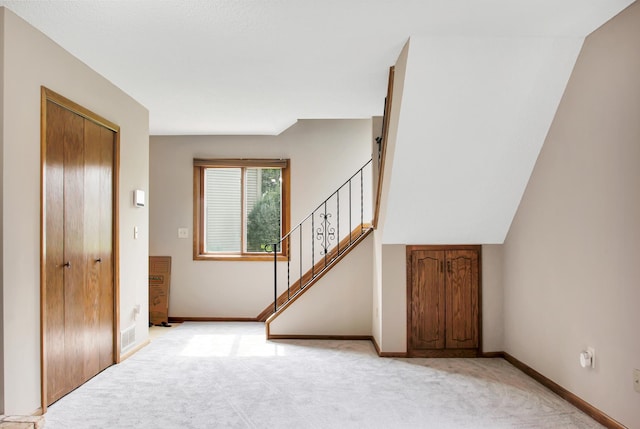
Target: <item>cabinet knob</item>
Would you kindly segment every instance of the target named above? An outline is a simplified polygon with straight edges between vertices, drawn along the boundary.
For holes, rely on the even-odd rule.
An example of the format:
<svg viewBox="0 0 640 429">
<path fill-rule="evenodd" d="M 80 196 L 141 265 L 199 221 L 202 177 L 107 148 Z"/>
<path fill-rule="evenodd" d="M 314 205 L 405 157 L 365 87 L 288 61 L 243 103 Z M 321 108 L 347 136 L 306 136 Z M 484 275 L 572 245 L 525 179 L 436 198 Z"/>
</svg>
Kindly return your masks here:
<svg viewBox="0 0 640 429">
<path fill-rule="evenodd" d="M 100 258 L 95 259 L 96 264 L 97 263 L 101 263 L 102 262 L 102 258 L 98 257 Z"/>
<path fill-rule="evenodd" d="M 68 261 L 62 265 L 64 266 L 62 267 L 69 268 L 71 267 L 71 265 L 70 261 Z"/>
</svg>

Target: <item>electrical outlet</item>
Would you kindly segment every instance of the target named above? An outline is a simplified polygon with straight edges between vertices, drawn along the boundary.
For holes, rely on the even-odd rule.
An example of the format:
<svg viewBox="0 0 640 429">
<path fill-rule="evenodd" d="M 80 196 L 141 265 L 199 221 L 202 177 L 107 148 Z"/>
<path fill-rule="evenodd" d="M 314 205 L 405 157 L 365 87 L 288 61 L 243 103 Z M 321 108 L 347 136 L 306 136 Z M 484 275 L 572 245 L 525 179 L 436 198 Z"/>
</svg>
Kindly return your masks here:
<svg viewBox="0 0 640 429">
<path fill-rule="evenodd" d="M 178 228 L 178 238 L 188 238 L 189 234 L 189 229 L 184 227 L 180 227 L 182 228 Z"/>
<path fill-rule="evenodd" d="M 640 393 L 640 369 L 634 369 L 633 373 L 634 375 L 634 388 L 636 392 Z"/>
</svg>

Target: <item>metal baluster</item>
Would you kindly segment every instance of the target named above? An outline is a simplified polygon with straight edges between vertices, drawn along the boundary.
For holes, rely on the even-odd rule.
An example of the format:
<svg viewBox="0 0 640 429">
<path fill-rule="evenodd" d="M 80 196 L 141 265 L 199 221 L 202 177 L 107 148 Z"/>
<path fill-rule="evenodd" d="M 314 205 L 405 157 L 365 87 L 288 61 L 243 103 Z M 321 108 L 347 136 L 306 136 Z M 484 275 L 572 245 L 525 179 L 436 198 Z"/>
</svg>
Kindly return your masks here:
<svg viewBox="0 0 640 429">
<path fill-rule="evenodd" d="M 291 260 L 290 253 L 290 236 L 287 236 L 286 240 L 287 242 L 287 289 L 288 295 L 287 293 L 288 298 L 287 301 L 291 300 L 290 299 L 290 264 Z"/>
<path fill-rule="evenodd" d="M 327 216 L 327 200 L 325 200 L 324 205 L 324 217 L 323 221 L 324 225 L 324 229 L 323 240 L 324 244 L 323 248 L 324 254 L 324 268 L 322 269 L 326 268 L 327 264 L 328 244 L 328 237 Z"/>
<path fill-rule="evenodd" d="M 277 312 L 277 243 L 273 245 L 274 259 L 274 313 Z"/>
<path fill-rule="evenodd" d="M 299 241 L 300 239 L 299 246 L 299 266 L 300 264 L 299 273 L 299 290 L 303 289 L 302 288 L 303 276 L 303 251 L 302 253 L 303 245 L 303 240 L 302 223 L 300 224 L 299 235 Z"/>
<path fill-rule="evenodd" d="M 361 235 L 364 233 L 363 228 L 363 170 L 364 167 L 360 169 L 360 212 L 361 216 L 360 221 L 361 231 Z"/>
<path fill-rule="evenodd" d="M 349 245 L 351 245 L 352 241 L 352 234 L 351 232 L 353 231 L 352 224 L 352 187 L 351 180 L 350 178 L 348 182 L 349 186 Z"/>
<path fill-rule="evenodd" d="M 340 237 L 341 239 L 340 232 L 340 218 L 339 203 L 340 199 L 339 196 L 340 190 L 339 188 L 336 194 L 337 201 L 336 205 L 337 219 L 337 249 L 335 257 L 339 256 L 340 252 L 340 246 L 339 248 L 340 242 Z"/>
<path fill-rule="evenodd" d="M 311 244 L 312 242 L 311 251 L 311 256 L 312 260 L 311 267 L 311 278 L 312 280 L 315 276 L 314 267 L 315 269 L 315 248 L 314 244 L 315 222 L 315 210 L 312 214 L 311 219 L 312 223 L 311 234 Z"/>
</svg>

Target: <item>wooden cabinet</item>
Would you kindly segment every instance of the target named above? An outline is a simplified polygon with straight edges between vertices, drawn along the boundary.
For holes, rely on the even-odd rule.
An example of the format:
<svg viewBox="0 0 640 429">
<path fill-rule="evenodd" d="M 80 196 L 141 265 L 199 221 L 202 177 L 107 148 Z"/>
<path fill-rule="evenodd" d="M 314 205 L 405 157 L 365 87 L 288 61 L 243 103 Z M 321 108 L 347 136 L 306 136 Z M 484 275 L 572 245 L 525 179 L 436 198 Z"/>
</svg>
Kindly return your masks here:
<svg viewBox="0 0 640 429">
<path fill-rule="evenodd" d="M 407 246 L 408 318 L 408 342 L 407 347 L 409 356 L 440 357 L 475 357 L 479 354 L 480 334 L 480 268 L 481 246 Z"/>
</svg>

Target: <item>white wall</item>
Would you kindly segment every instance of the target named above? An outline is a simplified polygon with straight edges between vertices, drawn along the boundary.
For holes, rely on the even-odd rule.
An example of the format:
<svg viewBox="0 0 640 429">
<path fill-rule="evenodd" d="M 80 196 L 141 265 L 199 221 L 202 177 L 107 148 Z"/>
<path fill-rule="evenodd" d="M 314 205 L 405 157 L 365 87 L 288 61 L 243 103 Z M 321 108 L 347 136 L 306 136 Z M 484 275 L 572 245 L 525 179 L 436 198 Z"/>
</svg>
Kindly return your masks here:
<svg viewBox="0 0 640 429">
<path fill-rule="evenodd" d="M 402 335 L 396 322 L 398 317 L 390 307 L 390 303 L 385 301 L 386 297 L 393 294 L 396 288 L 384 280 L 390 276 L 385 271 L 385 267 L 393 266 L 392 262 L 385 260 L 382 241 L 387 215 L 390 184 L 393 179 L 394 160 L 396 145 L 397 134 L 399 126 L 400 110 L 402 104 L 407 58 L 410 43 L 408 40 L 401 52 L 395 65 L 393 87 L 393 92 L 389 117 L 385 156 L 382 188 L 380 198 L 377 228 L 374 232 L 374 253 L 372 335 L 381 351 L 388 352 L 406 351 L 406 340 L 404 349 L 398 345 L 402 341 L 395 336 Z M 405 332 L 406 330 L 406 317 L 405 319 Z M 385 335 L 391 335 L 388 339 Z"/>
<path fill-rule="evenodd" d="M 142 315 L 147 314 L 148 228 L 148 209 L 135 209 L 131 202 L 131 191 L 136 188 L 148 189 L 148 113 L 146 109 L 11 12 L 4 9 L 4 80 L 3 151 L 2 173 L 3 177 L 2 202 L 3 257 L 2 286 L 3 304 L 4 414 L 31 414 L 40 407 L 40 209 L 40 86 L 45 86 L 113 122 L 121 126 L 120 207 L 120 324 L 122 329 L 135 323 L 138 343 L 147 338 L 147 321 L 145 316 L 133 322 L 133 306 L 138 303 L 142 305 Z M 133 240 L 133 225 L 140 227 L 141 237 L 137 241 Z"/>
<path fill-rule="evenodd" d="M 221 261 L 194 261 L 192 256 L 193 190 L 193 158 L 291 158 L 291 223 L 293 227 L 371 158 L 371 120 L 364 120 L 302 120 L 278 136 L 156 136 L 151 138 L 150 153 L 150 254 L 172 256 L 172 272 L 169 314 L 173 317 L 212 317 L 255 318 L 273 299 L 273 262 Z M 187 227 L 190 231 L 189 239 L 177 239 L 177 227 Z M 371 213 L 365 215 L 365 222 L 370 221 Z"/>
<path fill-rule="evenodd" d="M 4 151 L 4 17 L 5 9 L 0 7 L 0 101 L 0 131 L 0 173 L 3 173 L 4 157 L 3 155 Z M 0 325 L 0 415 L 4 413 L 4 390 L 4 375 L 5 371 L 4 360 L 4 330 Z M 4 174 L 0 174 L 0 219 L 3 219 L 3 212 L 4 200 L 3 196 L 4 190 Z M 2 275 L 0 275 L 0 320 L 4 321 L 3 288 L 4 280 Z M 3 244 L 0 247 L 0 273 L 4 272 L 3 267 L 4 259 Z M 0 243 L 3 243 L 3 234 L 4 228 L 0 226 Z"/>
<path fill-rule="evenodd" d="M 640 394 L 633 390 L 632 369 L 640 367 L 640 314 L 638 307 L 640 300 L 640 263 L 640 95 L 640 3 L 636 3 L 587 37 L 524 195 L 504 246 L 505 329 L 504 346 L 507 352 L 625 425 L 636 428 L 640 423 Z M 596 349 L 596 369 L 586 370 L 579 366 L 579 354 L 587 345 Z"/>
<path fill-rule="evenodd" d="M 503 338 L 504 336 L 504 317 L 503 306 L 504 302 L 503 273 L 502 261 L 503 257 L 502 245 L 482 245 L 482 352 L 496 352 L 504 350 Z"/>
<path fill-rule="evenodd" d="M 380 236 L 375 229 L 373 235 L 372 270 L 372 318 L 371 325 L 372 337 L 379 347 L 382 342 L 382 320 L 381 316 L 382 294 L 382 256 L 380 238 Z"/>
<path fill-rule="evenodd" d="M 505 237 L 583 41 L 583 37 L 481 37 L 473 35 L 468 37 L 411 37 L 404 79 L 404 88 L 394 160 L 394 172 L 390 187 L 387 215 L 388 221 L 383 234 L 385 244 L 445 244 L 502 243 Z M 420 190 L 416 199 L 415 188 Z"/>
<path fill-rule="evenodd" d="M 269 329 L 272 335 L 326 335 L 371 336 L 372 306 L 372 281 L 373 235 L 371 234 L 360 243 L 333 268 L 313 286 L 296 300 L 287 310 L 279 314 L 270 324 Z"/>
<path fill-rule="evenodd" d="M 403 353 L 407 351 L 407 290 L 406 267 L 406 245 L 393 245 L 383 244 L 381 249 L 382 273 L 381 280 L 382 286 L 380 315 L 382 319 L 381 340 L 378 344 L 381 352 L 394 353 Z"/>
<path fill-rule="evenodd" d="M 379 274 L 381 273 L 379 257 L 380 257 L 379 246 L 377 236 L 374 230 L 373 236 L 372 263 L 372 292 L 371 329 L 372 335 L 378 344 L 381 334 L 381 320 L 379 314 L 381 301 L 380 292 L 381 294 Z M 371 140 L 372 166 L 372 210 L 375 210 L 379 175 L 378 145 L 375 139 L 382 136 L 383 120 L 384 118 L 380 116 L 372 117 L 372 136 Z"/>
</svg>

